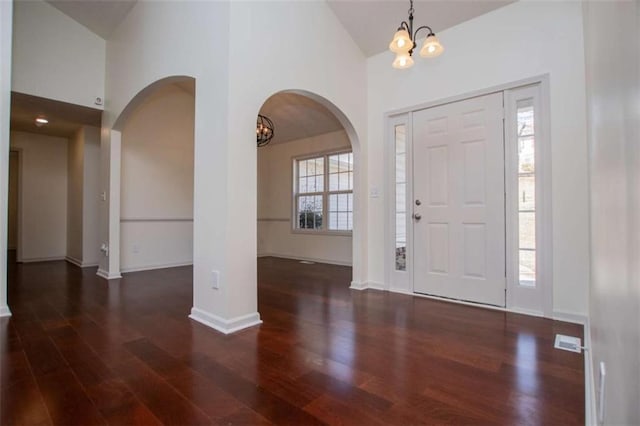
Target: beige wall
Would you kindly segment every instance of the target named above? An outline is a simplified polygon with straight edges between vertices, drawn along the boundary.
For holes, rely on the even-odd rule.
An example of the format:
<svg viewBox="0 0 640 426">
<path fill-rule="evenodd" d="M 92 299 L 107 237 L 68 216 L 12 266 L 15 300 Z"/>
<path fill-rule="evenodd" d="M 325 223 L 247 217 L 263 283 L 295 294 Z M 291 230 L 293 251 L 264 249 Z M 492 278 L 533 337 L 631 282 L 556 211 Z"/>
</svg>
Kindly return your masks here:
<svg viewBox="0 0 640 426">
<path fill-rule="evenodd" d="M 19 208 L 20 220 L 20 239 L 18 243 L 18 259 L 25 262 L 58 259 L 62 259 L 66 256 L 67 240 L 67 139 L 21 132 L 11 132 L 11 148 L 20 150 L 21 160 L 20 204 Z"/>
<path fill-rule="evenodd" d="M 9 158 L 9 181 L 8 218 L 8 249 L 16 249 L 17 245 L 18 229 L 18 203 L 19 199 L 18 195 L 19 187 L 19 155 L 17 151 L 11 151 Z"/>
<path fill-rule="evenodd" d="M 188 264 L 193 261 L 193 227 L 194 95 L 178 86 L 170 85 L 159 89 L 135 110 L 123 128 L 122 137 L 121 193 L 121 268 L 123 272 Z"/>
<path fill-rule="evenodd" d="M 100 187 L 100 129 L 93 127 L 84 127 L 83 172 L 83 214 L 82 247 L 83 251 L 82 264 L 85 266 L 97 266 L 99 261 L 100 252 L 99 229 Z"/>
<path fill-rule="evenodd" d="M 640 6 L 634 1 L 584 2 L 588 124 L 591 197 L 590 206 L 591 228 L 591 258 L 590 319 L 593 369 L 595 373 L 595 389 L 599 388 L 599 366 L 602 361 L 606 366 L 605 397 L 604 424 L 617 425 L 640 425 L 640 272 L 640 128 L 639 20 Z"/>
<path fill-rule="evenodd" d="M 314 260 L 322 262 L 352 265 L 352 237 L 333 235 L 309 235 L 292 232 L 292 162 L 295 157 L 341 149 L 350 147 L 349 139 L 344 131 L 337 131 L 314 137 L 284 143 L 268 145 L 258 150 L 258 256 L 277 256 L 290 258 Z"/>
</svg>

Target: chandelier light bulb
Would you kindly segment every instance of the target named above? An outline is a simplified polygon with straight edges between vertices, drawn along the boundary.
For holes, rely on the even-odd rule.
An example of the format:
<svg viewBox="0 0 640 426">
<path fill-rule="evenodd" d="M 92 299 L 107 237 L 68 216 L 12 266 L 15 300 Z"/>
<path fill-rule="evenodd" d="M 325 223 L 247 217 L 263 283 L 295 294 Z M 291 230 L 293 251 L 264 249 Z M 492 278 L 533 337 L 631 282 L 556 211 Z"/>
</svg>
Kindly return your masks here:
<svg viewBox="0 0 640 426">
<path fill-rule="evenodd" d="M 414 63 L 413 58 L 407 53 L 398 53 L 394 61 L 393 62 L 392 66 L 397 69 L 406 69 L 411 67 Z"/>
<path fill-rule="evenodd" d="M 440 43 L 436 36 L 433 34 L 429 34 L 424 43 L 420 51 L 420 56 L 428 58 L 433 58 L 439 56 L 444 51 L 444 47 Z"/>
<path fill-rule="evenodd" d="M 413 48 L 413 43 L 410 36 L 409 32 L 405 29 L 399 29 L 394 35 L 393 39 L 389 45 L 390 50 L 395 53 L 402 53 L 407 52 Z"/>
</svg>

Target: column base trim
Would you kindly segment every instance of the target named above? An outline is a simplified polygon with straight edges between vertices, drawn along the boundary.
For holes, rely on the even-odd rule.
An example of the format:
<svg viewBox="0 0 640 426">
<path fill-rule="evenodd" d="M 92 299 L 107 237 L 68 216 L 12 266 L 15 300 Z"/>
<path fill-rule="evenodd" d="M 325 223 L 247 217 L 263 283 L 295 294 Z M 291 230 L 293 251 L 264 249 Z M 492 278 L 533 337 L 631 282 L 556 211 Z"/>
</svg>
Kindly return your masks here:
<svg viewBox="0 0 640 426">
<path fill-rule="evenodd" d="M 122 278 L 122 276 L 120 273 L 112 274 L 102 269 L 98 269 L 96 275 L 107 280 L 118 279 Z"/>
<path fill-rule="evenodd" d="M 8 306 L 6 305 L 1 307 L 0 308 L 0 317 L 10 317 L 12 314 Z"/>
<path fill-rule="evenodd" d="M 229 319 L 225 319 L 197 308 L 193 307 L 189 316 L 189 318 L 224 334 L 231 334 L 249 327 L 255 326 L 261 324 L 262 321 L 258 312 L 253 313 Z"/>
</svg>

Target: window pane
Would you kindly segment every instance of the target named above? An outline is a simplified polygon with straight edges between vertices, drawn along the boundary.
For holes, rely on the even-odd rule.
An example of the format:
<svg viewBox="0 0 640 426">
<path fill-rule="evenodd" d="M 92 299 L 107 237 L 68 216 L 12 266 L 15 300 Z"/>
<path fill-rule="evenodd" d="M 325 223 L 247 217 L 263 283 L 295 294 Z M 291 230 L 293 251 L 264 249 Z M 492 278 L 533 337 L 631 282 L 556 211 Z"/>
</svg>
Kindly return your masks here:
<svg viewBox="0 0 640 426">
<path fill-rule="evenodd" d="M 519 265 L 519 280 L 521 285 L 533 287 L 536 285 L 536 266 L 535 262 L 536 252 L 536 199 L 535 194 L 536 190 L 535 183 L 535 114 L 532 99 L 520 100 L 517 105 L 518 183 L 518 189 Z"/>
<path fill-rule="evenodd" d="M 338 176 L 340 176 L 336 173 L 334 174 L 330 174 L 329 177 L 329 189 L 330 191 L 334 191 L 338 190 L 339 185 L 338 184 Z"/>
<path fill-rule="evenodd" d="M 400 154 L 396 155 L 396 183 L 401 183 L 406 182 L 406 154 Z"/>
<path fill-rule="evenodd" d="M 395 189 L 395 207 L 396 211 L 395 232 L 395 269 L 399 271 L 406 271 L 406 222 L 407 218 L 406 213 L 406 135 L 406 126 L 403 124 L 395 126 L 395 180 L 396 184 Z"/>
<path fill-rule="evenodd" d="M 520 284 L 526 286 L 535 286 L 536 274 L 536 262 L 535 258 L 536 252 L 527 250 L 519 250 L 519 266 Z"/>
<path fill-rule="evenodd" d="M 318 229 L 322 228 L 322 195 L 316 195 L 314 196 L 300 196 L 298 202 L 298 223 L 300 228 L 305 229 Z"/>
<path fill-rule="evenodd" d="M 535 230 L 535 212 L 519 212 L 519 249 L 536 249 Z"/>
<path fill-rule="evenodd" d="M 324 189 L 324 176 L 322 175 L 318 176 L 316 176 L 315 179 L 316 191 L 318 192 L 322 192 Z"/>
<path fill-rule="evenodd" d="M 524 174 L 519 176 L 518 181 L 519 179 L 518 186 L 519 190 L 518 201 L 520 211 L 535 211 L 535 175 Z"/>
</svg>

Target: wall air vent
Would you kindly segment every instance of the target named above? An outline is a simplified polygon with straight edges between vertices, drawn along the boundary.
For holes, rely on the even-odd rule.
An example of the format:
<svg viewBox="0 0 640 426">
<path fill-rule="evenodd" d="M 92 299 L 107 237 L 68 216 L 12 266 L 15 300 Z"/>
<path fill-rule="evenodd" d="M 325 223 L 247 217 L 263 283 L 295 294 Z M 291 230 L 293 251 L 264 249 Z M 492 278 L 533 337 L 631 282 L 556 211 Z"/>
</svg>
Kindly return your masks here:
<svg viewBox="0 0 640 426">
<path fill-rule="evenodd" d="M 576 337 L 568 336 L 557 334 L 555 340 L 554 348 L 578 353 L 582 353 L 581 339 Z"/>
</svg>

